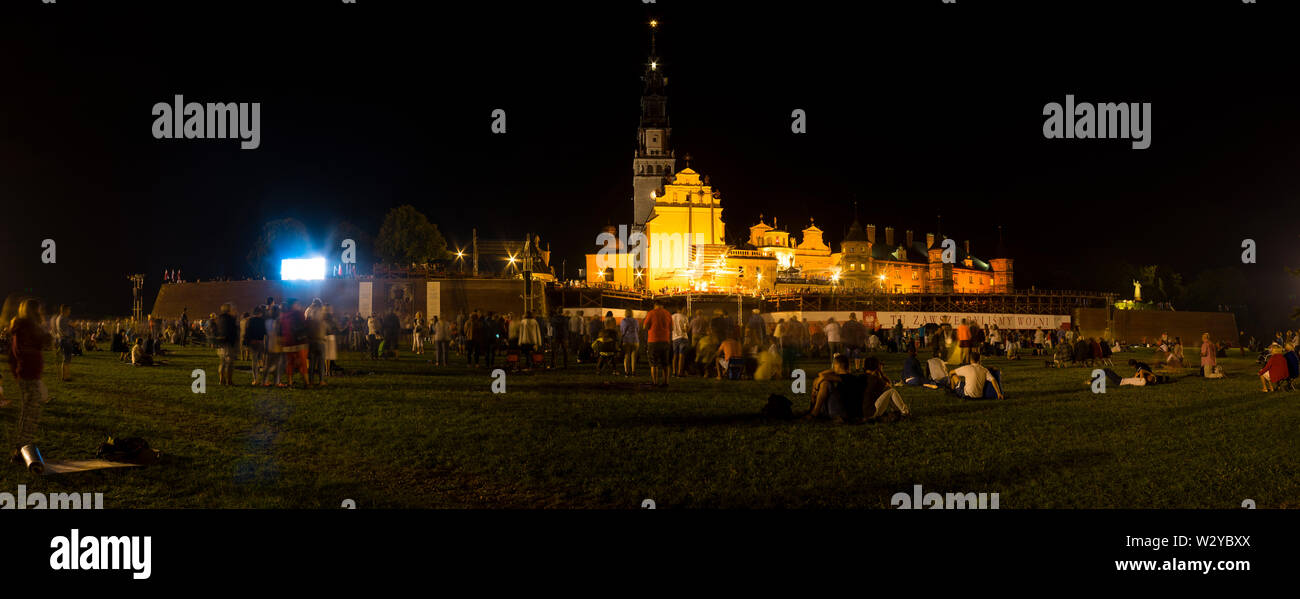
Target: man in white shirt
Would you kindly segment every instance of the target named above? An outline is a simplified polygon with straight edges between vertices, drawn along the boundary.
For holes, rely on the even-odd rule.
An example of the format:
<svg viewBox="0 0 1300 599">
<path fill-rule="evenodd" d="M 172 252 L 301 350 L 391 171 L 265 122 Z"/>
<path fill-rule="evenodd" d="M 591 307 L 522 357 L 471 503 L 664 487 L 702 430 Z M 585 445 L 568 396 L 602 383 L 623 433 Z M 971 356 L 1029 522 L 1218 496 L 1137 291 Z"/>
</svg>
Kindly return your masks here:
<svg viewBox="0 0 1300 599">
<path fill-rule="evenodd" d="M 833 317 L 829 317 L 823 329 L 827 337 L 828 350 L 833 358 L 835 354 L 843 352 L 843 346 L 841 336 L 841 328 Z"/>
<path fill-rule="evenodd" d="M 569 320 L 569 342 L 575 349 L 589 345 L 593 340 L 588 338 L 586 328 L 586 321 L 583 310 L 578 310 Z"/>
<path fill-rule="evenodd" d="M 992 384 L 998 399 L 1003 399 L 1003 394 L 998 383 L 991 373 L 980 364 L 980 357 L 978 353 L 972 353 L 970 363 L 955 370 L 950 374 L 952 387 L 956 390 L 960 384 L 965 397 L 972 398 L 982 398 L 986 381 Z"/>
<path fill-rule="evenodd" d="M 671 331 L 672 355 L 672 371 L 677 378 L 685 376 L 686 351 L 691 345 L 689 337 L 689 321 L 682 310 L 674 310 L 671 317 L 672 327 Z"/>
<path fill-rule="evenodd" d="M 517 323 L 512 321 L 511 326 L 517 338 L 522 357 L 526 364 L 531 364 L 531 356 L 534 351 L 540 349 L 542 344 L 542 336 L 539 323 L 533 317 L 532 312 L 528 310 L 522 320 Z"/>
</svg>

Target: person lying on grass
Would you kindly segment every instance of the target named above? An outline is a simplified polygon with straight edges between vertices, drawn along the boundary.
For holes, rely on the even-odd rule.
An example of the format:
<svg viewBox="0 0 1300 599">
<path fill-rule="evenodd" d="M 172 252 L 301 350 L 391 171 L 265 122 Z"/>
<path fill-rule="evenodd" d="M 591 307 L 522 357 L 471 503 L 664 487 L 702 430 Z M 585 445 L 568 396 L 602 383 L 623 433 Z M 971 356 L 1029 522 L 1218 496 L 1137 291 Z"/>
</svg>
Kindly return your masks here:
<svg viewBox="0 0 1300 599">
<path fill-rule="evenodd" d="M 881 371 L 879 361 L 873 357 L 864 360 L 865 374 L 853 375 L 850 371 L 849 359 L 840 353 L 832 359 L 832 368 L 819 373 L 813 387 L 814 403 L 808 414 L 804 415 L 805 420 L 828 417 L 839 423 L 878 422 L 894 408 L 901 418 L 911 417 L 911 412 L 898 391 Z M 866 417 L 867 409 L 872 413 Z"/>
<path fill-rule="evenodd" d="M 1128 363 L 1135 369 L 1135 376 L 1121 379 L 1120 385 L 1126 385 L 1143 386 L 1149 384 L 1156 384 L 1158 380 L 1152 371 L 1150 366 L 1143 362 L 1140 362 L 1134 359 L 1130 359 Z"/>
</svg>

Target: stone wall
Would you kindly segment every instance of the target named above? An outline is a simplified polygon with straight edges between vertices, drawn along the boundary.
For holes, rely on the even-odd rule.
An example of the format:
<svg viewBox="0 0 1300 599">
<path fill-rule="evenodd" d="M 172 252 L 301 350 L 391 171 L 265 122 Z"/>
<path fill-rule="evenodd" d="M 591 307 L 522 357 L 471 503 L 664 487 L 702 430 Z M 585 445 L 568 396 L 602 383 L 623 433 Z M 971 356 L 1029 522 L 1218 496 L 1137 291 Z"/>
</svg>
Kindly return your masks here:
<svg viewBox="0 0 1300 599">
<path fill-rule="evenodd" d="M 333 307 L 336 315 L 354 314 L 359 310 L 361 280 L 329 279 L 320 281 L 282 281 L 260 280 L 164 284 L 153 304 L 152 314 L 158 318 L 177 319 L 187 307 L 190 318 L 200 318 L 217 311 L 223 302 L 233 302 L 238 313 L 251 311 L 253 307 L 265 303 L 266 297 L 274 297 L 278 302 L 288 298 L 298 298 L 305 304 L 318 297 Z M 427 312 L 428 281 L 438 282 L 441 315 L 454 317 L 458 312 L 469 312 L 474 309 L 508 313 L 520 313 L 523 309 L 523 281 L 516 279 L 413 279 L 380 279 L 372 281 L 372 311 L 382 313 L 391 305 L 390 298 L 399 296 L 408 298 L 407 310 Z M 543 293 L 543 285 L 535 282 L 535 293 Z"/>
<path fill-rule="evenodd" d="M 1129 343 L 1140 343 L 1144 337 L 1149 341 L 1158 340 L 1163 333 L 1168 333 L 1170 337 L 1180 337 L 1186 347 L 1199 346 L 1202 333 L 1209 332 L 1213 340 L 1219 343 L 1228 342 L 1235 346 L 1239 344 L 1239 335 L 1234 315 L 1229 312 L 1200 312 L 1141 310 L 1112 310 L 1113 316 L 1114 338 Z M 1087 336 L 1105 336 L 1107 308 L 1084 308 L 1074 310 L 1074 324 Z"/>
</svg>

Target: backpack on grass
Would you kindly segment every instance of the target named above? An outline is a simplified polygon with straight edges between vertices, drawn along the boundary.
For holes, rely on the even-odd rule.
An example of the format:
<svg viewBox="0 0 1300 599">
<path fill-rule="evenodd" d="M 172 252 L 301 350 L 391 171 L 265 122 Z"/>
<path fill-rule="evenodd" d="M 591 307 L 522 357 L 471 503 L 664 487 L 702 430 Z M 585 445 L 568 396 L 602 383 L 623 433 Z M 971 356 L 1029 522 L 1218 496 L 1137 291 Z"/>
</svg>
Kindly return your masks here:
<svg viewBox="0 0 1300 599">
<path fill-rule="evenodd" d="M 107 441 L 100 446 L 96 454 L 97 458 L 119 462 L 147 465 L 157 463 L 161 452 L 151 449 L 147 441 L 142 438 L 136 437 L 117 439 L 109 437 Z"/>
<path fill-rule="evenodd" d="M 767 398 L 767 402 L 761 412 L 764 417 L 787 420 L 794 418 L 792 407 L 792 402 L 784 396 L 776 394 L 772 394 Z"/>
</svg>

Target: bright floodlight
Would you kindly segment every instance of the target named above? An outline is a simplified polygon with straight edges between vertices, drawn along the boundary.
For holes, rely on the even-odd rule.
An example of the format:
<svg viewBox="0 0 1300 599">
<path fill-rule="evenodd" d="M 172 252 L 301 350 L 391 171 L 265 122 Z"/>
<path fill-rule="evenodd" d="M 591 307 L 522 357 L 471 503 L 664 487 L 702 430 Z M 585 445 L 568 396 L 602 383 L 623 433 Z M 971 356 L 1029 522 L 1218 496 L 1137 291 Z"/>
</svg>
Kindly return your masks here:
<svg viewBox="0 0 1300 599">
<path fill-rule="evenodd" d="M 316 258 L 294 259 L 282 259 L 281 264 L 281 280 L 321 280 L 325 278 L 326 270 L 326 263 L 323 257 Z"/>
</svg>

